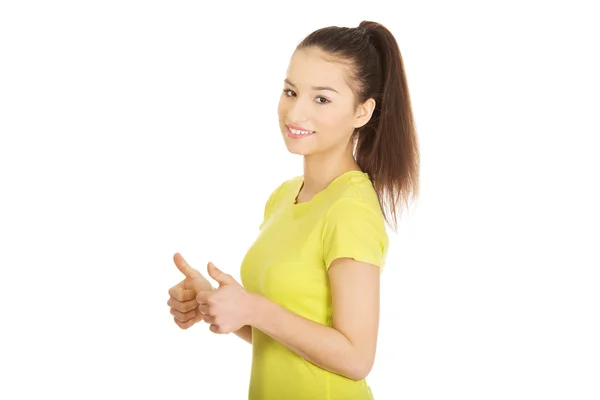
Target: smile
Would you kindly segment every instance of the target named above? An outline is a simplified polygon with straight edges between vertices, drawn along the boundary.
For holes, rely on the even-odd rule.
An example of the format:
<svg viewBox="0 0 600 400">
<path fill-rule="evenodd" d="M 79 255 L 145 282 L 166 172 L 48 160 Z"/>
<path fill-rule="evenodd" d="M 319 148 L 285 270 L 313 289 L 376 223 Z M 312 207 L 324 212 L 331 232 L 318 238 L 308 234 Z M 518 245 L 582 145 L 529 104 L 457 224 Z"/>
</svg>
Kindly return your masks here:
<svg viewBox="0 0 600 400">
<path fill-rule="evenodd" d="M 294 129 L 286 125 L 286 129 L 289 137 L 296 138 L 301 138 L 309 136 L 315 133 L 314 131 L 306 131 Z"/>
</svg>

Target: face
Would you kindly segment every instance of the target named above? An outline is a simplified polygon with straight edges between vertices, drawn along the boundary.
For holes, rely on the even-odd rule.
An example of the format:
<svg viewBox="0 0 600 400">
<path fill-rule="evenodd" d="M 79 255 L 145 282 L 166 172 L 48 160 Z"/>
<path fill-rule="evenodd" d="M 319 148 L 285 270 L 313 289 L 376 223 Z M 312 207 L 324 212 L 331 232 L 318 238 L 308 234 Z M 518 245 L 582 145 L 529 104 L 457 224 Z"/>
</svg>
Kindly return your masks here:
<svg viewBox="0 0 600 400">
<path fill-rule="evenodd" d="M 286 146 L 291 153 L 304 155 L 320 153 L 327 153 L 338 150 L 343 151 L 347 149 L 351 152 L 353 148 L 349 144 L 354 129 L 365 124 L 370 117 L 374 103 L 372 99 L 364 105 L 355 106 L 355 97 L 351 88 L 346 82 L 348 70 L 346 65 L 330 61 L 322 50 L 315 48 L 303 48 L 295 51 L 291 58 L 278 107 L 279 124 Z"/>
</svg>

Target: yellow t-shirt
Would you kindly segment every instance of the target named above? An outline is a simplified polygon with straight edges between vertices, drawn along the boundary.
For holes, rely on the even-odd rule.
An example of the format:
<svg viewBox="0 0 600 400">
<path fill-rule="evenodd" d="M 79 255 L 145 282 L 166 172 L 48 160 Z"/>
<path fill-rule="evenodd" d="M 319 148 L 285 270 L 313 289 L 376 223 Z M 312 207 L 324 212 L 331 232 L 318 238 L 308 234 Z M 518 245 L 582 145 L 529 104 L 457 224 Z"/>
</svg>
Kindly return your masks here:
<svg viewBox="0 0 600 400">
<path fill-rule="evenodd" d="M 265 206 L 264 219 L 259 228 L 261 232 L 244 257 L 241 267 L 241 283 L 248 291 L 259 294 L 297 314 L 327 326 L 332 326 L 332 302 L 327 270 L 334 259 L 341 257 L 349 257 L 378 266 L 383 269 L 388 249 L 388 237 L 377 196 L 367 173 L 353 169 L 340 175 L 309 201 L 296 204 L 295 200 L 303 181 L 303 175 L 285 181 L 271 193 Z M 299 356 L 261 331 L 252 327 L 252 363 L 249 392 L 249 400 L 365 400 L 373 398 L 366 380 L 355 381 L 321 368 Z"/>
</svg>

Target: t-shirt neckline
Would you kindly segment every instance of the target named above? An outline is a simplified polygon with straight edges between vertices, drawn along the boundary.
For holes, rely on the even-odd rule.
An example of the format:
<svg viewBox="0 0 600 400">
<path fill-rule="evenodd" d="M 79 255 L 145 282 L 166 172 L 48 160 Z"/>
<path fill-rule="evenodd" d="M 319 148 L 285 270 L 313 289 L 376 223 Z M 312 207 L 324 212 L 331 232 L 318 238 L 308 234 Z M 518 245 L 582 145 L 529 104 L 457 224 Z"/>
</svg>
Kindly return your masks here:
<svg viewBox="0 0 600 400">
<path fill-rule="evenodd" d="M 367 173 L 360 170 L 349 170 L 339 175 L 335 178 L 322 190 L 318 192 L 309 200 L 301 203 L 297 203 L 297 198 L 303 186 L 304 182 L 304 175 L 300 176 L 299 182 L 294 189 L 294 195 L 292 199 L 292 206 L 296 208 L 304 206 L 313 203 L 315 198 L 332 187 L 335 183 L 345 176 L 353 174 L 359 174 L 367 176 Z"/>
</svg>

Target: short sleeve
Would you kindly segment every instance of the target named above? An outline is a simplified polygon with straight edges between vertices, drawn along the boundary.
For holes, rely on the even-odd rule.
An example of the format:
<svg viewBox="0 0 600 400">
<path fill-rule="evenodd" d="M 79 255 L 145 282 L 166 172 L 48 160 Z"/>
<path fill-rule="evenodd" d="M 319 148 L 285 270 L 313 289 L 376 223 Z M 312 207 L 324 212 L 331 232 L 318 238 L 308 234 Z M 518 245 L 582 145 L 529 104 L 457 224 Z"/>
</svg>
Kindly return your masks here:
<svg viewBox="0 0 600 400">
<path fill-rule="evenodd" d="M 323 230 L 323 249 L 325 268 L 328 270 L 332 262 L 337 258 L 345 257 L 372 264 L 383 268 L 387 254 L 389 242 L 382 214 L 370 205 L 359 199 L 351 198 L 344 198 L 332 206 L 326 218 Z"/>
<path fill-rule="evenodd" d="M 265 203 L 263 219 L 259 227 L 259 230 L 263 230 L 262 229 L 268 217 L 271 210 L 272 206 L 275 201 L 277 196 L 283 185 L 283 183 L 276 188 L 274 189 L 268 198 L 266 203 Z"/>
</svg>

